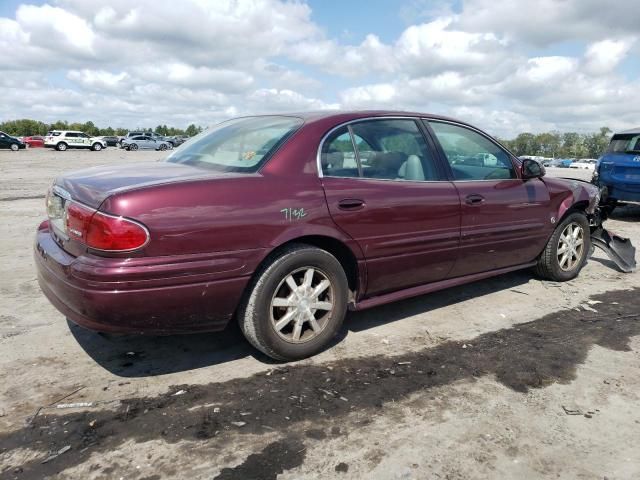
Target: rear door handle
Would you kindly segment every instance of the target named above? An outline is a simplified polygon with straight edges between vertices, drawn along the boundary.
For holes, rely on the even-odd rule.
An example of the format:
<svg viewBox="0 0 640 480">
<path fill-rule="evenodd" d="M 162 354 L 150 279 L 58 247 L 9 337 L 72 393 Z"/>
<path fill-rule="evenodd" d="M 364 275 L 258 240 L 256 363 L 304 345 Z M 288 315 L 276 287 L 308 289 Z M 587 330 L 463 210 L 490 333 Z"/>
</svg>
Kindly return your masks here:
<svg viewBox="0 0 640 480">
<path fill-rule="evenodd" d="M 339 201 L 338 207 L 343 210 L 357 210 L 363 208 L 365 204 L 364 200 L 358 199 L 344 199 Z"/>
<path fill-rule="evenodd" d="M 478 194 L 471 194 L 467 196 L 465 200 L 468 205 L 478 205 L 484 202 L 486 200 L 485 199 L 482 195 Z"/>
</svg>

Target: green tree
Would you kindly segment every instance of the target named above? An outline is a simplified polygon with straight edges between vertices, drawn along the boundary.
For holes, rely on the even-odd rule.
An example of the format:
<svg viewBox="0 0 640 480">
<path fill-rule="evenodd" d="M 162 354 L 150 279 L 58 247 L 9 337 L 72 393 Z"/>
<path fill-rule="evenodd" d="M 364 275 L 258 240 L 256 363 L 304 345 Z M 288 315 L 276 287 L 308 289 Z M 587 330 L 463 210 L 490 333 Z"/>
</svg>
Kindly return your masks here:
<svg viewBox="0 0 640 480">
<path fill-rule="evenodd" d="M 196 135 L 202 131 L 202 128 L 194 124 L 190 124 L 187 128 L 185 132 L 185 134 L 191 137 L 195 135 Z"/>
</svg>

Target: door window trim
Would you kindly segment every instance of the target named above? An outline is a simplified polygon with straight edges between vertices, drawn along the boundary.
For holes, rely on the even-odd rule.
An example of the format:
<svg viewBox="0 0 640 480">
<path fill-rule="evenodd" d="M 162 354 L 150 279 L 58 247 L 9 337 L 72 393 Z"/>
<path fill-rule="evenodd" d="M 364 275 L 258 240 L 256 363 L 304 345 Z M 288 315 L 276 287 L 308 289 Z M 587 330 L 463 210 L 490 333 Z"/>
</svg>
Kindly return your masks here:
<svg viewBox="0 0 640 480">
<path fill-rule="evenodd" d="M 450 181 L 455 182 L 484 182 L 511 181 L 515 180 L 522 181 L 520 169 L 515 161 L 515 157 L 508 149 L 484 132 L 475 127 L 459 122 L 427 117 L 420 117 L 421 121 L 435 142 L 435 147 L 439 155 L 444 162 Z M 431 126 L 431 122 L 448 124 L 472 131 L 480 135 L 495 145 L 507 155 L 516 174 L 516 178 L 502 179 L 477 179 L 465 180 L 455 179 L 451 166 L 443 149 L 441 144 Z"/>
<path fill-rule="evenodd" d="M 316 165 L 319 179 L 324 178 L 324 173 L 322 169 L 322 152 L 325 142 L 332 133 L 338 129 L 346 126 L 348 130 L 354 150 L 358 167 L 359 177 L 354 177 L 327 175 L 328 178 L 337 178 L 380 181 L 388 181 L 404 183 L 438 183 L 452 181 L 448 177 L 450 174 L 449 170 L 444 170 L 438 149 L 439 144 L 433 142 L 430 130 L 424 128 L 424 118 L 419 116 L 376 116 L 353 119 L 336 125 L 324 134 L 319 144 L 316 156 Z M 437 180 L 403 180 L 379 178 L 370 178 L 362 176 L 362 170 L 359 155 L 351 125 L 355 123 L 360 123 L 368 121 L 379 121 L 382 120 L 412 120 L 422 136 L 429 151 L 433 156 L 436 171 L 441 178 Z"/>
</svg>

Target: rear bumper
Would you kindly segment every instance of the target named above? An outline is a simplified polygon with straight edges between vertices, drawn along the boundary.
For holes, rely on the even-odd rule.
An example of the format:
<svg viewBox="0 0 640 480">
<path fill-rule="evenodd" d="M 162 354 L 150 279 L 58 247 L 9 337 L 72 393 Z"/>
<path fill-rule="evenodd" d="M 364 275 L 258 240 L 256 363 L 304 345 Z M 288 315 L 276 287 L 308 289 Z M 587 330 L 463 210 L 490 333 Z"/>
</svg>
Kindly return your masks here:
<svg viewBox="0 0 640 480">
<path fill-rule="evenodd" d="M 607 194 L 607 198 L 623 201 L 640 202 L 640 184 L 616 183 L 609 183 L 601 182 L 602 186 L 606 187 Z"/>
<path fill-rule="evenodd" d="M 127 259 L 73 257 L 58 246 L 45 227 L 37 232 L 34 252 L 39 284 L 44 294 L 57 309 L 75 323 L 95 331 L 119 333 L 170 334 L 222 330 L 232 317 L 250 277 L 248 263 L 242 259 L 234 264 L 243 263 L 239 268 L 234 268 L 233 262 L 211 261 L 205 267 L 188 265 L 181 270 L 187 275 L 180 275 L 180 264 L 176 264 L 173 257 L 142 266 L 138 264 L 130 268 L 125 266 Z M 237 261 L 239 252 L 229 252 Z M 248 256 L 259 256 L 254 250 Z"/>
</svg>

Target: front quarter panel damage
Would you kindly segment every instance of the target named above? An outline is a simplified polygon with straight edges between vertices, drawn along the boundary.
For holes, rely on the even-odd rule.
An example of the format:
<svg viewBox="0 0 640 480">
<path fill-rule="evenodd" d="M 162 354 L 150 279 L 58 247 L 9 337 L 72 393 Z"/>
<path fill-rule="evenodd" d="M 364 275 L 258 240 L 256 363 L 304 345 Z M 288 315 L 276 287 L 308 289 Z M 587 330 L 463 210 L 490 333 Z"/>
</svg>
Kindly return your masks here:
<svg viewBox="0 0 640 480">
<path fill-rule="evenodd" d="M 572 179 L 546 178 L 545 176 L 544 181 L 548 188 L 551 200 L 551 204 L 555 211 L 555 215 L 558 223 L 564 217 L 569 210 L 575 206 L 579 206 L 590 218 L 596 214 L 599 201 L 599 192 L 597 188 L 589 183 Z"/>
</svg>

